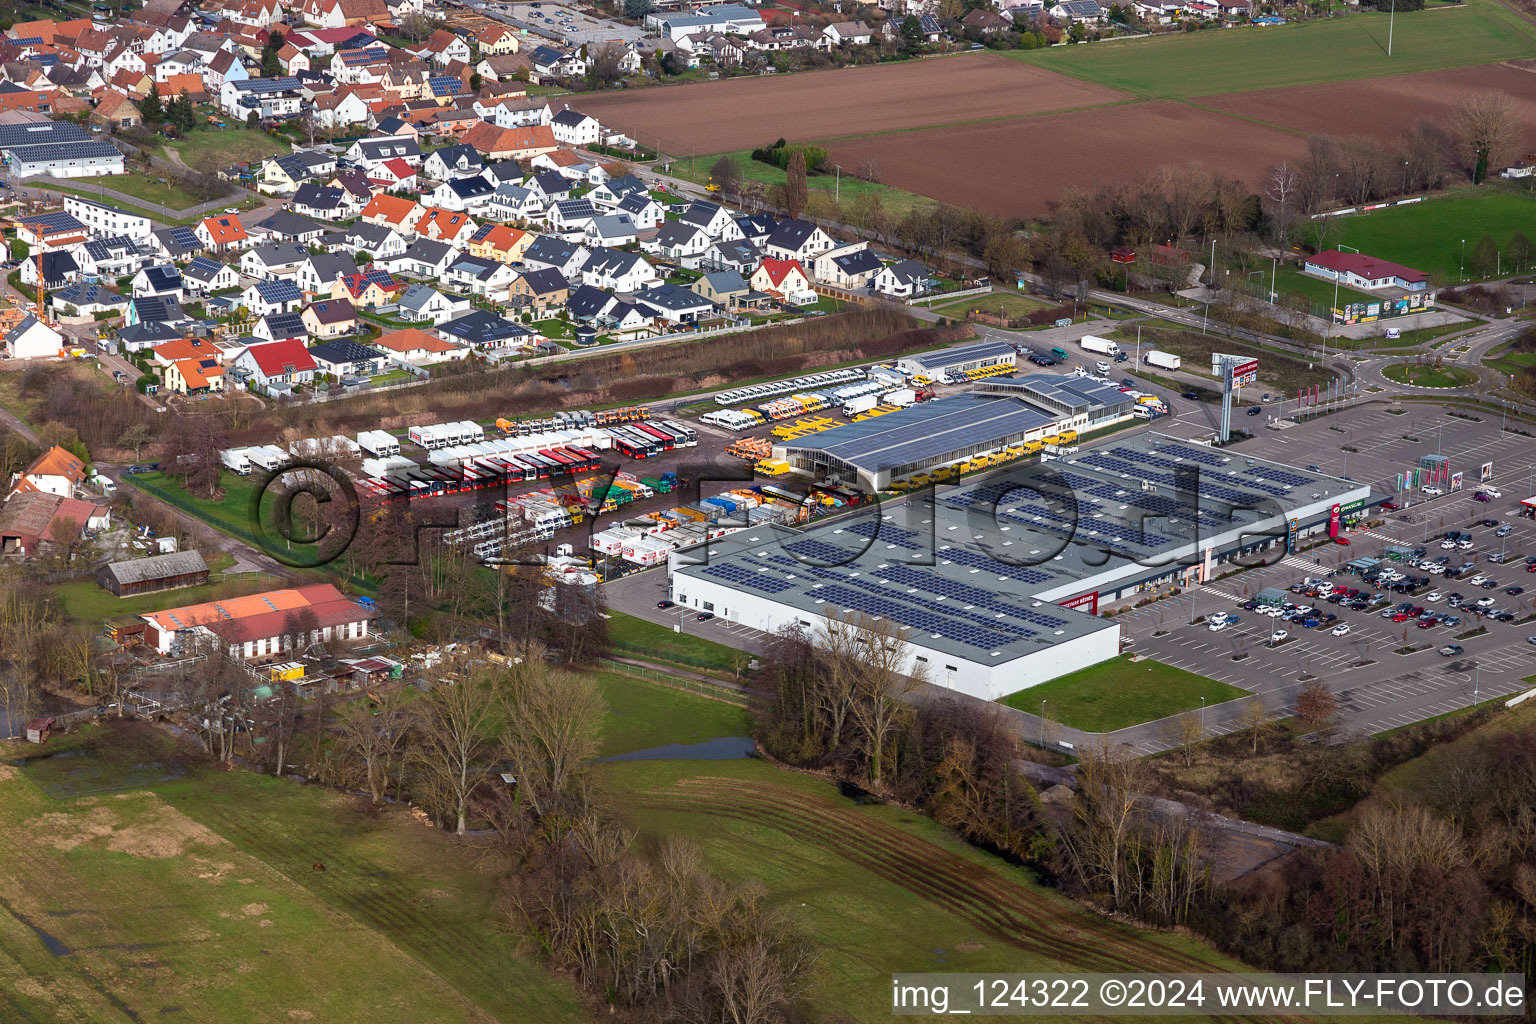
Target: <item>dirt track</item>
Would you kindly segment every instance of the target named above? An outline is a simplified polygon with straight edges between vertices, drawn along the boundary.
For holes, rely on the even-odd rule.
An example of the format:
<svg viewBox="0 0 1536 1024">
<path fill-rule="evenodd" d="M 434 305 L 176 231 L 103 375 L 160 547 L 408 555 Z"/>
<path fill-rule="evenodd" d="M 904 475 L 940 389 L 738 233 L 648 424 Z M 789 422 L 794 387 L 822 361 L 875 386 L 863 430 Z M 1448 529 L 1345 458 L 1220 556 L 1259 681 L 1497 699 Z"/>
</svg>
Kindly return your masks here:
<svg viewBox="0 0 1536 1024">
<path fill-rule="evenodd" d="M 868 155 L 878 159 L 884 184 L 1005 216 L 1045 214 L 1066 185 L 1087 189 L 1151 172 L 1161 166 L 1199 164 L 1211 171 L 1252 181 L 1278 161 L 1293 159 L 1305 148 L 1302 138 L 1290 132 L 1248 123 L 1169 100 L 1111 106 L 1088 112 L 1052 114 L 997 123 L 960 125 L 835 142 L 829 146 L 832 160 L 845 167 L 856 166 Z"/>
<path fill-rule="evenodd" d="M 1426 118 L 1450 125 L 1452 108 L 1461 97 L 1484 90 L 1504 91 L 1515 100 L 1518 120 L 1526 132 L 1518 151 L 1523 154 L 1536 144 L 1536 73 L 1505 65 L 1487 65 L 1418 74 L 1364 79 L 1354 81 L 1243 92 L 1197 98 L 1193 102 L 1247 118 L 1312 134 L 1326 134 L 1339 139 L 1359 134 L 1389 145 L 1399 141 L 1404 131 Z"/>
<path fill-rule="evenodd" d="M 800 142 L 856 133 L 879 132 L 1090 106 L 1127 98 L 1123 93 L 998 56 L 978 53 L 949 58 L 782 76 L 768 76 L 603 94 L 579 99 L 574 106 L 672 155 L 706 154 L 763 146 L 781 137 Z"/>
</svg>

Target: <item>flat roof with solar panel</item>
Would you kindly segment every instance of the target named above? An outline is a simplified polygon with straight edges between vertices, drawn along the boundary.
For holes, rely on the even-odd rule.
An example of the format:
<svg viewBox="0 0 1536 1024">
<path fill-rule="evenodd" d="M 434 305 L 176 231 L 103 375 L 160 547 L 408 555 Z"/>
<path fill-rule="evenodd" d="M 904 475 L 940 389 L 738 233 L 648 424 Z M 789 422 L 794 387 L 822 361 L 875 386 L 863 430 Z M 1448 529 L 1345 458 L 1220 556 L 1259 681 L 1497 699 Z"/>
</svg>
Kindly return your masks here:
<svg viewBox="0 0 1536 1024">
<path fill-rule="evenodd" d="M 1325 523 L 1334 503 L 1345 507 L 1369 499 L 1368 487 L 1159 434 L 1110 439 L 1045 463 L 1018 463 L 976 480 L 873 505 L 811 528 L 755 527 L 674 556 L 672 594 L 682 604 L 770 632 L 797 620 L 813 629 L 826 614 L 898 623 L 915 656 L 926 657 L 932 680 L 990 700 L 1117 654 L 1118 625 L 1096 613 L 1098 604 L 1130 596 L 1146 586 L 1182 579 L 1190 572 L 1216 572 L 1219 561 L 1240 553 L 1285 547 L 1292 518 L 1304 527 Z"/>
</svg>

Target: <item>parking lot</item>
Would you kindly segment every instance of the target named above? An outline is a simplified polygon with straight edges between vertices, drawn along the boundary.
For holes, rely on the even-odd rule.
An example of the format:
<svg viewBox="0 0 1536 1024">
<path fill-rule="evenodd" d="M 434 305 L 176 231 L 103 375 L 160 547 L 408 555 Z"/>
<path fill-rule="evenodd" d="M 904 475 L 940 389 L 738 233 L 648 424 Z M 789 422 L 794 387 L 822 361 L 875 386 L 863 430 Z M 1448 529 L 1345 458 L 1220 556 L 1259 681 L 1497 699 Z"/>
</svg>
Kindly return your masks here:
<svg viewBox="0 0 1536 1024">
<path fill-rule="evenodd" d="M 552 39 L 570 46 L 619 40 L 625 42 L 642 39 L 644 33 L 640 27 L 604 19 L 596 19 L 582 12 L 578 7 L 553 0 L 541 0 L 531 3 L 487 4 L 473 8 L 486 16 Z"/>
<path fill-rule="evenodd" d="M 1272 562 L 1119 616 L 1134 651 L 1265 695 L 1273 712 L 1287 709 L 1307 673 L 1326 679 L 1340 699 L 1341 724 L 1350 731 L 1375 732 L 1529 688 L 1524 678 L 1536 671 L 1535 621 L 1524 622 L 1536 608 L 1536 572 L 1527 572 L 1526 557 L 1536 556 L 1536 523 L 1520 514 L 1520 499 L 1531 496 L 1536 446 L 1531 438 L 1502 430 L 1498 418 L 1464 419 L 1439 408 L 1410 406 L 1402 416 L 1369 406 L 1282 431 L 1265 431 L 1234 449 L 1241 453 L 1324 469 L 1392 494 L 1397 472 L 1416 466 L 1422 454 L 1443 454 L 1466 481 L 1464 490 L 1435 497 L 1416 491 L 1397 496 L 1403 508 L 1381 512 L 1380 526 L 1345 529 L 1349 546 L 1327 544 L 1282 556 Z M 1241 608 L 1265 587 L 1291 588 L 1309 576 L 1386 597 L 1375 609 L 1362 610 L 1290 593 L 1291 601 L 1338 617 L 1310 629 Z M 1428 580 L 1403 593 L 1368 584 L 1342 569 L 1353 558 L 1381 558 L 1388 546 L 1424 547 L 1424 559 L 1473 565 L 1460 579 L 1393 561 L 1385 562 L 1409 581 Z M 1459 615 L 1462 622 L 1418 627 L 1418 616 L 1382 617 L 1405 601 L 1426 612 Z M 1501 497 L 1475 501 L 1481 465 L 1494 463 L 1491 484 Z M 1213 632 L 1202 618 L 1221 613 L 1236 613 L 1238 621 Z M 1444 533 L 1470 534 L 1471 546 L 1442 547 Z M 1455 643 L 1463 652 L 1444 656 L 1436 652 Z M 1506 611 L 1513 622 L 1492 620 L 1494 611 Z M 1288 632 L 1283 641 L 1270 642 L 1275 628 Z M 1212 715 L 1212 729 L 1221 729 L 1224 715 Z M 1336 625 L 1350 626 L 1341 636 L 1331 634 Z M 1493 585 L 1473 584 L 1480 575 Z M 1459 635 L 1485 628 L 1477 637 Z"/>
</svg>

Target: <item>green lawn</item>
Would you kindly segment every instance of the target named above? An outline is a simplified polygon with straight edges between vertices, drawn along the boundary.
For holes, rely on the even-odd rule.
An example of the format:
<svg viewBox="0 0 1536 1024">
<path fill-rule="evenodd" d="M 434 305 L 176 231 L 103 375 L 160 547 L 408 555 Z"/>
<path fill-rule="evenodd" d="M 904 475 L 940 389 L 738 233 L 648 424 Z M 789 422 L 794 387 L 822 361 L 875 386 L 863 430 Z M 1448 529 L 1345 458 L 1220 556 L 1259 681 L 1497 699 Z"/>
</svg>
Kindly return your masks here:
<svg viewBox="0 0 1536 1024">
<path fill-rule="evenodd" d="M 415 375 L 403 370 L 395 369 L 382 374 L 371 377 L 369 382 L 374 386 L 381 386 L 400 383 L 416 379 Z"/>
<path fill-rule="evenodd" d="M 285 142 L 257 130 L 244 127 L 237 128 L 215 129 L 210 126 L 205 129 L 200 128 L 169 146 L 178 151 L 184 163 L 196 168 L 201 157 L 210 152 L 217 155 L 221 167 L 236 163 L 247 163 L 291 152 L 291 147 Z"/>
<path fill-rule="evenodd" d="M 570 324 L 562 320 L 552 318 L 543 320 L 534 321 L 530 327 L 551 339 L 572 339 L 574 330 Z"/>
<path fill-rule="evenodd" d="M 1463 279 L 1463 238 L 1466 258 L 1470 259 L 1477 241 L 1487 234 L 1502 251 L 1517 228 L 1536 246 L 1536 198 L 1490 186 L 1427 199 L 1421 203 L 1337 219 L 1327 242 L 1331 248 L 1345 243 L 1361 252 L 1428 272 L 1436 282 L 1451 283 Z M 1506 259 L 1502 271 L 1507 276 L 1513 272 Z M 1466 264 L 1465 275 L 1476 276 L 1470 265 Z M 1520 270 L 1530 270 L 1529 262 Z"/>
<path fill-rule="evenodd" d="M 1084 731 L 1107 732 L 1200 708 L 1202 696 L 1210 706 L 1244 696 L 1248 691 L 1150 659 L 1134 663 L 1127 658 L 1116 658 L 1029 688 L 1004 698 L 1002 703 L 1038 716 L 1044 699 L 1046 718 Z"/>
<path fill-rule="evenodd" d="M 1048 307 L 1047 303 L 1018 294 L 1005 292 L 995 292 L 985 295 L 975 295 L 943 305 L 930 305 L 930 311 L 962 320 L 971 312 L 976 311 L 996 317 L 1000 312 L 1009 318 L 1018 318 Z"/>
<path fill-rule="evenodd" d="M 395 809 L 376 816 L 358 812 L 356 802 L 334 792 L 240 772 L 214 772 L 183 763 L 184 778 L 102 796 L 52 800 L 29 781 L 34 770 L 0 766 L 0 853 L 7 866 L 0 888 L 8 912 L 0 918 L 0 1016 L 8 1021 L 75 1020 L 321 1021 L 354 1024 L 586 1019 L 570 987 L 515 953 L 489 876 L 477 869 L 473 854 Z M 178 756 L 159 733 L 131 724 L 111 730 L 114 744 L 132 736 L 130 752 L 149 760 Z M 59 740 L 77 752 L 70 765 L 95 757 L 90 747 L 103 732 L 92 728 Z M 102 771 L 134 768 L 122 757 L 106 759 Z"/>
<path fill-rule="evenodd" d="M 619 797 L 646 843 L 677 835 L 693 839 L 711 871 L 730 882 L 760 881 L 772 902 L 804 930 L 818 948 L 807 1002 L 815 1020 L 877 1024 L 891 1019 L 889 991 L 892 971 L 1085 971 L 1232 970 L 1236 967 L 1183 935 L 1135 929 L 1100 918 L 1036 882 L 1030 871 L 970 847 L 925 817 L 899 807 L 850 801 L 826 780 L 784 771 L 759 760 L 699 761 L 624 761 L 601 766 L 602 777 Z"/>
<path fill-rule="evenodd" d="M 669 626 L 663 626 L 620 612 L 610 611 L 609 634 L 613 647 L 620 653 L 636 657 L 727 672 L 733 672 L 740 655 L 736 650 L 712 641 L 684 633 L 675 633 Z M 695 618 L 695 612 L 684 611 L 685 620 Z"/>
<path fill-rule="evenodd" d="M 1434 10 L 1404 14 L 1395 21 L 1392 57 L 1386 55 L 1388 16 L 1358 10 L 1334 19 L 1270 27 L 1253 27 L 1028 51 L 1007 51 L 1003 55 L 1147 97 L 1189 98 L 1230 92 L 1428 71 L 1536 55 L 1536 30 L 1496 0 L 1474 0 L 1452 9 L 1432 2 Z"/>
<path fill-rule="evenodd" d="M 1536 352 L 1514 352 L 1507 346 L 1497 351 L 1484 361 L 1485 365 L 1502 373 L 1507 376 L 1514 376 L 1531 367 L 1536 365 Z"/>
<path fill-rule="evenodd" d="M 745 708 L 614 672 L 593 672 L 608 708 L 602 731 L 602 756 L 610 756 L 671 744 L 693 744 L 716 738 L 749 735 L 750 725 Z"/>
<path fill-rule="evenodd" d="M 261 475 L 242 476 L 229 472 L 220 472 L 221 495 L 216 501 L 188 494 L 178 479 L 156 472 L 126 477 L 124 481 L 190 513 L 222 532 L 253 544 L 278 557 L 302 561 L 314 555 L 314 545 L 286 541 L 273 525 L 270 514 L 274 499 L 261 488 Z M 256 502 L 262 502 L 260 527 L 256 521 Z"/>
<path fill-rule="evenodd" d="M 94 624 L 110 618 L 148 613 L 170 607 L 201 602 L 250 591 L 251 586 L 232 576 L 221 578 L 219 574 L 234 563 L 233 557 L 223 551 L 206 557 L 211 571 L 210 582 L 204 585 L 133 597 L 119 598 L 98 586 L 93 578 L 54 585 L 52 591 L 69 617 Z"/>
<path fill-rule="evenodd" d="M 1331 308 L 1335 298 L 1335 284 L 1303 273 L 1294 267 L 1274 273 L 1274 289 L 1281 297 L 1292 294 L 1301 294 L 1310 301 Z M 1337 301 L 1342 304 L 1380 301 L 1380 297 L 1374 297 L 1366 293 L 1340 286 L 1337 289 Z"/>
<path fill-rule="evenodd" d="M 1144 321 L 1140 337 L 1144 348 L 1152 347 L 1182 357 L 1184 371 L 1210 377 L 1211 353 L 1216 352 L 1253 357 L 1259 361 L 1257 388 L 1283 394 L 1294 394 L 1297 389 L 1312 386 L 1326 387 L 1334 375 L 1322 367 L 1310 367 L 1306 360 L 1225 337 L 1219 333 L 1221 324 L 1213 322 L 1211 332 L 1206 335 L 1186 328 L 1170 329 L 1149 328 Z M 1107 335 L 1122 342 L 1136 342 L 1135 327 L 1122 327 Z M 1170 382 L 1180 391 L 1185 389 L 1184 383 Z M 1150 379 L 1157 379 L 1143 372 Z"/>
<path fill-rule="evenodd" d="M 1453 388 L 1466 387 L 1476 382 L 1478 377 L 1469 371 L 1455 367 L 1445 366 L 1437 368 L 1432 365 L 1413 363 L 1394 363 L 1384 367 L 1382 371 L 1386 378 L 1397 382 L 1428 388 Z"/>
<path fill-rule="evenodd" d="M 156 174 L 131 173 L 122 175 L 106 175 L 88 179 L 90 185 L 97 185 L 129 195 L 144 201 L 159 204 L 177 210 L 196 205 L 204 200 L 177 179 L 169 175 L 164 175 L 164 182 L 157 180 L 162 175 Z M 82 188 L 81 194 L 88 197 L 94 194 L 89 188 Z"/>
<path fill-rule="evenodd" d="M 845 172 L 839 182 L 834 175 L 815 175 L 808 178 L 808 188 L 813 193 L 824 193 L 827 200 L 837 198 L 846 209 L 859 194 L 870 193 L 878 195 L 886 211 L 899 219 L 914 210 L 925 210 L 937 205 L 935 200 L 880 184 L 862 181 Z M 786 178 L 785 172 L 779 168 L 751 159 L 749 149 L 730 153 L 677 159 L 671 165 L 669 173 L 678 178 L 704 184 L 709 181 L 711 169 L 721 156 L 730 156 L 736 161 L 745 179 L 762 182 L 765 186 L 784 185 Z"/>
</svg>

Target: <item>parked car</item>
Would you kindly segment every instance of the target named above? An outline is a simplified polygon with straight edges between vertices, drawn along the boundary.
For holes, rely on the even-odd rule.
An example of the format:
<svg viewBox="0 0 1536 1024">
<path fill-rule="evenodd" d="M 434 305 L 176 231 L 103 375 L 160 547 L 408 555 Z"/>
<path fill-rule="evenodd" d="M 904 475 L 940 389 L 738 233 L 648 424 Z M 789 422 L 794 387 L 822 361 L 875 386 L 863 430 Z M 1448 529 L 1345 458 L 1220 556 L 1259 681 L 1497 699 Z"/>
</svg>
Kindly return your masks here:
<svg viewBox="0 0 1536 1024">
<path fill-rule="evenodd" d="M 1400 507 L 1398 504 L 1392 501 L 1383 501 L 1379 506 L 1382 510 L 1389 511 L 1397 511 Z"/>
<path fill-rule="evenodd" d="M 698 622 L 704 622 L 709 621 L 715 618 L 715 614 L 711 612 L 701 612 L 698 617 Z"/>
<path fill-rule="evenodd" d="M 656 608 L 660 609 L 668 609 L 675 606 L 675 602 L 663 599 L 657 602 Z"/>
<path fill-rule="evenodd" d="M 1495 537 L 1505 537 L 1513 532 L 1513 526 L 1505 524 L 1507 525 L 1500 526 L 1495 532 Z"/>
<path fill-rule="evenodd" d="M 1252 406 L 1247 411 L 1247 415 L 1252 416 L 1260 415 L 1262 412 L 1262 408 L 1258 406 Z"/>
<path fill-rule="evenodd" d="M 1422 493 L 1432 497 L 1441 496 L 1446 492 L 1437 486 L 1425 484 L 1421 489 Z"/>
<path fill-rule="evenodd" d="M 1518 596 L 1524 592 L 1524 588 L 1517 585 L 1506 588 L 1505 593 L 1511 596 Z"/>
<path fill-rule="evenodd" d="M 1345 623 L 1338 624 L 1330 631 L 1332 636 L 1343 636 L 1348 634 L 1351 630 L 1350 624 Z"/>
<path fill-rule="evenodd" d="M 1490 596 L 1486 597 L 1480 598 L 1475 602 L 1477 608 L 1487 608 L 1491 607 L 1496 603 L 1495 598 Z"/>
<path fill-rule="evenodd" d="M 1289 636 L 1288 631 L 1283 629 L 1278 629 L 1273 631 L 1270 639 L 1272 643 L 1284 640 Z"/>
<path fill-rule="evenodd" d="M 1198 400 L 1198 394 L 1193 391 L 1187 391 L 1182 393 L 1181 392 L 1181 397 L 1187 400 L 1192 400 L 1190 401 Z"/>
<path fill-rule="evenodd" d="M 1446 657 L 1456 656 L 1464 653 L 1464 648 L 1458 644 L 1449 644 L 1439 649 L 1439 654 Z M 1532 642 L 1536 642 L 1536 638 L 1531 638 Z"/>
</svg>

